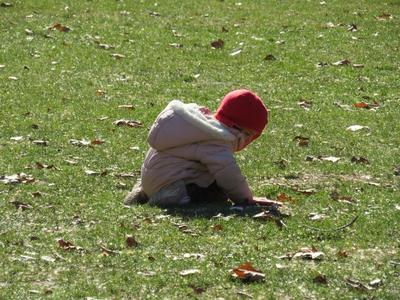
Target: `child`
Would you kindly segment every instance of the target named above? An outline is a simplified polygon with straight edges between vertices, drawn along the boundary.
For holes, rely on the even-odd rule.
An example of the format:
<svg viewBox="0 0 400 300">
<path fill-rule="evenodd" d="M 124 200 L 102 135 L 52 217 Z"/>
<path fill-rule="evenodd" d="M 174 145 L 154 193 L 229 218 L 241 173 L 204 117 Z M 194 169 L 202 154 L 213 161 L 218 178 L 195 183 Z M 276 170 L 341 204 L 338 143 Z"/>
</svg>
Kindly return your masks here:
<svg viewBox="0 0 400 300">
<path fill-rule="evenodd" d="M 253 198 L 248 184 L 234 158 L 233 153 L 241 150 L 260 136 L 268 121 L 268 111 L 260 98 L 249 90 L 242 89 L 232 91 L 225 96 L 215 114 L 211 113 L 208 109 L 193 103 L 185 104 L 177 100 L 172 100 L 159 115 L 149 131 L 148 142 L 150 146 L 141 169 L 141 178 L 124 200 L 124 205 L 133 205 L 139 203 L 147 203 L 160 206 L 183 205 L 188 203 L 225 200 L 229 199 L 237 205 L 250 205 L 258 203 L 262 203 L 263 199 Z"/>
</svg>

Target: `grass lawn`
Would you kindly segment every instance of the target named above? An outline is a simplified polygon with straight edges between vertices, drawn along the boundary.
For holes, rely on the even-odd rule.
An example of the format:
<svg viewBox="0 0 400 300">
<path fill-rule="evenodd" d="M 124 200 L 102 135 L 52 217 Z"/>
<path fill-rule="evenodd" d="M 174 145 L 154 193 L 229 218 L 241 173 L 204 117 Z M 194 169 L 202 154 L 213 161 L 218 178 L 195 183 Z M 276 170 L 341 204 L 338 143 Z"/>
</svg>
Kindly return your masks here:
<svg viewBox="0 0 400 300">
<path fill-rule="evenodd" d="M 400 69 L 400 6 L 397 0 L 342 1 L 336 0 L 281 1 L 263 0 L 235 1 L 231 0 L 99 1 L 9 0 L 0 4 L 0 299 L 187 299 L 398 299 L 400 292 L 400 121 L 399 73 Z M 198 207 L 167 211 L 145 205 L 131 208 L 122 207 L 122 199 L 134 184 L 147 148 L 147 132 L 157 114 L 172 99 L 194 102 L 216 109 L 220 100 L 228 91 L 243 87 L 256 91 L 270 108 L 271 118 L 266 132 L 258 141 L 236 156 L 255 194 L 285 201 L 291 215 L 284 220 L 285 228 L 268 218 L 254 219 L 255 210 L 236 215 L 220 207 Z M 263 280 L 247 283 L 231 276 L 231 270 L 247 262 L 266 276 Z M 117 126 L 114 122 L 121 119 L 136 120 L 143 124 L 137 127 Z M 302 254 L 316 259 L 301 259 Z"/>
</svg>

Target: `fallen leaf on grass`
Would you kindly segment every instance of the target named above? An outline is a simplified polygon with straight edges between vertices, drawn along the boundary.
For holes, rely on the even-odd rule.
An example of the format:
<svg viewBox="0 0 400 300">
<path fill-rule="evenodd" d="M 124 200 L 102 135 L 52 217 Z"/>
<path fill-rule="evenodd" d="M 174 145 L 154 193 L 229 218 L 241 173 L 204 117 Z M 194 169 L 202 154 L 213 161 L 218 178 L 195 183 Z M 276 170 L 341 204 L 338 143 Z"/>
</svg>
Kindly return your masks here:
<svg viewBox="0 0 400 300">
<path fill-rule="evenodd" d="M 349 255 L 347 251 L 343 250 L 339 250 L 336 254 L 336 256 L 340 257 L 341 258 L 347 258 Z"/>
<path fill-rule="evenodd" d="M 295 259 L 314 260 L 321 260 L 323 259 L 325 255 L 324 253 L 317 250 L 317 249 L 313 247 L 311 248 L 301 248 L 299 252 L 293 253 L 288 253 L 277 258 L 282 259 Z"/>
<path fill-rule="evenodd" d="M 109 249 L 103 246 L 101 246 L 100 245 L 101 253 L 103 256 L 107 256 L 119 254 L 119 251 Z"/>
<path fill-rule="evenodd" d="M 56 259 L 50 256 L 41 256 L 41 260 L 48 262 L 53 263 L 57 260 Z"/>
<path fill-rule="evenodd" d="M 112 56 L 112 57 L 118 60 L 119 59 L 125 58 L 125 55 L 120 54 L 116 53 L 110 55 Z"/>
<path fill-rule="evenodd" d="M 353 288 L 354 288 L 360 291 L 369 291 L 373 290 L 373 288 L 367 285 L 366 285 L 359 281 L 354 279 L 348 278 L 346 280 L 346 284 L 347 284 Z"/>
<path fill-rule="evenodd" d="M 376 102 L 372 103 L 360 102 L 356 102 L 358 103 L 354 103 L 353 106 L 357 108 L 362 108 L 369 109 L 378 108 L 380 106 L 379 103 Z"/>
<path fill-rule="evenodd" d="M 383 283 L 381 279 L 377 278 L 377 279 L 372 280 L 367 284 L 370 286 L 374 288 L 381 286 Z"/>
<path fill-rule="evenodd" d="M 44 164 L 40 162 L 36 162 L 35 165 L 37 169 L 53 169 L 58 170 L 54 165 L 50 165 Z"/>
<path fill-rule="evenodd" d="M 68 32 L 72 30 L 70 28 L 59 23 L 55 23 L 48 28 L 50 30 L 57 30 L 61 32 Z"/>
<path fill-rule="evenodd" d="M 147 277 L 151 277 L 156 275 L 156 272 L 152 271 L 140 271 L 138 272 L 137 273 L 137 274 L 143 276 Z"/>
<path fill-rule="evenodd" d="M 13 4 L 8 2 L 2 2 L 0 5 L 0 7 L 4 8 L 8 8 L 13 7 Z"/>
<path fill-rule="evenodd" d="M 118 108 L 122 109 L 133 110 L 135 109 L 134 105 L 119 105 Z"/>
<path fill-rule="evenodd" d="M 143 126 L 142 122 L 135 120 L 131 120 L 121 119 L 113 122 L 114 125 L 121 126 L 126 126 L 136 128 L 144 127 Z"/>
<path fill-rule="evenodd" d="M 57 240 L 59 247 L 60 247 L 65 250 L 81 250 L 82 248 L 75 246 L 72 242 L 66 241 L 63 239 L 59 239 Z"/>
<path fill-rule="evenodd" d="M 296 141 L 298 145 L 298 146 L 305 147 L 309 145 L 310 139 L 306 137 L 300 136 L 296 136 L 294 139 L 294 141 Z"/>
<path fill-rule="evenodd" d="M 183 276 L 183 277 L 195 274 L 197 274 L 201 273 L 199 269 L 186 269 L 188 270 L 183 270 L 179 272 L 179 275 Z"/>
<path fill-rule="evenodd" d="M 24 137 L 22 136 L 18 136 L 14 137 L 11 137 L 10 140 L 13 141 L 18 142 L 24 140 Z"/>
<path fill-rule="evenodd" d="M 235 51 L 231 53 L 230 52 L 230 56 L 235 56 L 239 55 L 242 51 L 243 50 L 238 50 L 236 51 Z"/>
<path fill-rule="evenodd" d="M 265 278 L 265 274 L 264 274 L 260 271 L 255 269 L 250 262 L 246 262 L 238 267 L 231 270 L 231 276 L 236 279 L 238 279 L 244 282 L 254 282 L 263 281 Z"/>
<path fill-rule="evenodd" d="M 28 175 L 24 173 L 17 173 L 19 174 L 11 175 L 0 175 L 0 182 L 7 184 L 15 184 L 22 183 L 26 184 L 27 183 L 31 183 L 35 182 L 35 179 L 30 175 Z"/>
<path fill-rule="evenodd" d="M 31 195 L 36 198 L 41 197 L 43 194 L 39 191 L 35 191 L 37 192 L 32 192 Z"/>
<path fill-rule="evenodd" d="M 139 244 L 136 240 L 132 235 L 128 235 L 126 238 L 126 247 L 129 248 L 134 248 L 138 246 Z"/>
<path fill-rule="evenodd" d="M 330 156 L 318 156 L 316 157 L 309 155 L 306 157 L 306 161 L 328 161 L 334 163 L 336 163 L 342 158 Z"/>
<path fill-rule="evenodd" d="M 23 211 L 27 209 L 32 209 L 32 206 L 28 204 L 24 203 L 20 201 L 14 200 L 10 201 L 9 203 L 14 205 L 16 209 L 21 209 Z"/>
<path fill-rule="evenodd" d="M 48 146 L 49 142 L 45 140 L 33 140 L 32 143 L 36 145 L 44 146 Z"/>
<path fill-rule="evenodd" d="M 383 13 L 375 18 L 380 21 L 385 21 L 393 19 L 393 16 L 391 14 L 387 13 Z"/>
<path fill-rule="evenodd" d="M 269 61 L 275 61 L 276 59 L 276 57 L 275 56 L 271 54 L 267 54 L 264 58 L 264 60 Z"/>
<path fill-rule="evenodd" d="M 277 200 L 281 202 L 296 202 L 294 198 L 291 197 L 284 193 L 279 193 L 277 197 Z"/>
<path fill-rule="evenodd" d="M 332 65 L 337 66 L 341 66 L 350 65 L 351 63 L 349 60 L 345 59 L 343 60 L 342 60 L 332 63 Z"/>
<path fill-rule="evenodd" d="M 113 46 L 106 44 L 100 43 L 99 42 L 98 47 L 105 50 L 114 49 L 114 46 Z"/>
<path fill-rule="evenodd" d="M 309 213 L 308 218 L 310 220 L 314 221 L 318 221 L 326 218 L 327 216 L 323 214 L 313 213 Z"/>
<path fill-rule="evenodd" d="M 302 100 L 304 99 L 300 100 L 297 104 L 302 108 L 306 110 L 312 109 L 311 108 L 313 104 L 313 102 L 312 101 Z"/>
<path fill-rule="evenodd" d="M 317 276 L 313 278 L 313 282 L 315 283 L 322 284 L 328 284 L 328 281 L 326 275 L 320 274 L 318 275 Z"/>
<path fill-rule="evenodd" d="M 216 40 L 212 42 L 211 43 L 211 47 L 215 49 L 219 49 L 223 48 L 224 44 L 224 41 L 221 39 L 217 39 L 219 40 Z"/>
<path fill-rule="evenodd" d="M 365 129 L 369 130 L 371 129 L 367 126 L 357 125 L 352 125 L 346 128 L 347 131 L 355 132 Z"/>
<path fill-rule="evenodd" d="M 351 158 L 351 162 L 353 163 L 360 164 L 370 164 L 369 160 L 367 160 L 367 159 L 363 157 L 358 157 L 354 156 Z"/>
<path fill-rule="evenodd" d="M 108 171 L 107 170 L 100 172 L 101 171 L 85 170 L 85 174 L 89 176 L 99 176 L 97 175 L 103 176 L 107 175 Z"/>
<path fill-rule="evenodd" d="M 137 178 L 140 174 L 140 173 L 138 170 L 137 172 L 125 173 L 119 173 L 114 175 L 115 177 L 122 178 Z"/>
</svg>

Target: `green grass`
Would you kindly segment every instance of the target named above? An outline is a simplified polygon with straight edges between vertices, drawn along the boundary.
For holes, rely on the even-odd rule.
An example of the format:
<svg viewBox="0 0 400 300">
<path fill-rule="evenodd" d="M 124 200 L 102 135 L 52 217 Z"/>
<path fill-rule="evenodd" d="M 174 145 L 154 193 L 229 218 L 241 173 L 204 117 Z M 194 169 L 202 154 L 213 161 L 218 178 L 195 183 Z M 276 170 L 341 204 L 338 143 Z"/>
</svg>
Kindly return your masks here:
<svg viewBox="0 0 400 300">
<path fill-rule="evenodd" d="M 15 1 L 8 7 L 0 8 L 0 176 L 26 173 L 34 178 L 36 182 L 16 185 L 0 183 L 0 299 L 124 299 L 167 298 L 238 299 L 242 292 L 256 299 L 397 299 L 399 294 L 399 229 L 400 181 L 394 170 L 400 166 L 400 122 L 399 93 L 400 7 L 397 1 L 283 1 L 232 1 L 142 1 Z M 124 208 L 121 202 L 136 178 L 119 178 L 118 174 L 138 171 L 147 149 L 146 134 L 156 115 L 170 100 L 176 98 L 216 108 L 225 93 L 240 86 L 253 89 L 263 98 L 272 112 L 267 131 L 256 143 L 237 155 L 237 159 L 256 194 L 274 199 L 283 192 L 294 199 L 289 205 L 293 215 L 286 220 L 287 227 L 281 230 L 272 222 L 255 220 L 248 216 L 237 216 L 227 220 L 208 217 L 221 211 L 197 207 L 189 211 L 169 211 L 147 206 Z M 267 276 L 263 282 L 246 284 L 230 278 L 230 270 L 248 261 Z M 282 260 L 277 257 L 313 246 L 326 254 L 322 261 Z M 373 279 L 382 279 L 382 285 L 369 291 L 358 290 L 345 283 L 348 277 L 367 285 Z M 102 139 L 106 143 L 90 147 L 78 147 L 70 144 L 69 139 Z M 140 120 L 144 128 L 116 127 L 112 121 L 123 118 Z M 325 232 L 307 227 L 334 228 L 347 223 L 357 214 L 359 219 L 352 226 L 336 232 Z M 307 155 L 341 157 L 338 162 L 306 161 Z M 357 109 L 352 105 L 361 101 L 380 104 L 377 110 Z M 64 251 L 56 242 L 60 238 L 84 249 Z M 310 138 L 308 147 L 299 147 L 293 139 L 299 135 Z M 345 59 L 365 67 L 335 66 L 330 64 Z M 350 132 L 345 128 L 356 124 L 370 127 L 370 131 Z M 73 29 L 68 32 L 48 30 L 56 22 Z M 330 196 L 333 191 L 342 197 L 351 197 L 353 204 L 337 201 Z M 210 42 L 222 38 L 225 43 L 223 49 L 211 49 Z M 128 249 L 125 241 L 132 234 L 140 245 Z M 32 207 L 26 210 L 16 209 L 10 201 L 20 201 Z M 309 213 L 325 214 L 326 218 L 320 221 L 309 221 Z M 366 157 L 370 164 L 351 163 L 352 156 Z M 327 276 L 327 285 L 312 282 L 319 273 Z M 312 107 L 307 111 L 297 104 L 302 100 L 312 101 Z M 194 268 L 201 272 L 184 277 L 178 272 Z M 87 176 L 85 170 L 104 172 L 103 176 Z M 37 169 L 36 162 L 57 167 L 48 169 Z M 175 223 L 186 224 L 190 232 L 182 232 Z M 316 192 L 309 196 L 297 191 L 311 188 Z M 47 140 L 48 146 L 34 145 L 33 140 Z M 117 107 L 126 104 L 135 105 L 134 111 Z M 357 32 L 347 31 L 349 24 L 357 24 Z M 98 47 L 99 42 L 115 47 L 107 50 Z M 118 252 L 104 255 L 101 246 Z M 283 159 L 289 161 L 283 169 L 277 162 Z M 384 12 L 393 18 L 377 20 Z M 346 251 L 348 257 L 338 257 L 338 251 Z M 125 56 L 120 59 L 112 58 L 114 52 Z M 316 68 L 319 62 L 329 63 L 326 67 Z M 218 232 L 212 229 L 215 224 L 223 225 Z M 263 60 L 270 53 L 277 60 Z M 349 111 L 334 104 L 349 105 Z M 23 136 L 23 141 L 12 141 L 16 136 Z M 240 49 L 241 53 L 235 56 L 229 54 Z M 41 197 L 31 196 L 39 190 Z M 182 44 L 178 49 L 169 44 Z M 186 257 L 188 253 L 201 255 Z"/>
</svg>

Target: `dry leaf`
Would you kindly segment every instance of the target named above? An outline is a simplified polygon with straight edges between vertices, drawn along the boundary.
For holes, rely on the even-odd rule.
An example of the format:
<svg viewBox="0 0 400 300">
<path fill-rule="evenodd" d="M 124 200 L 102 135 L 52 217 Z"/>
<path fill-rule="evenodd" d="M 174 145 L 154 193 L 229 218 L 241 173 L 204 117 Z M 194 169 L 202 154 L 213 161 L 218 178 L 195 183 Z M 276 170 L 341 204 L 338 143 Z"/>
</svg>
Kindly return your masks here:
<svg viewBox="0 0 400 300">
<path fill-rule="evenodd" d="M 352 32 L 356 32 L 358 29 L 356 24 L 350 24 L 349 26 L 348 24 L 347 30 Z"/>
<path fill-rule="evenodd" d="M 215 224 L 211 226 L 212 231 L 215 232 L 223 231 L 224 228 L 222 224 Z"/>
<path fill-rule="evenodd" d="M 112 56 L 112 57 L 116 59 L 120 59 L 125 58 L 125 55 L 120 54 L 116 53 L 110 55 Z"/>
<path fill-rule="evenodd" d="M 139 121 L 135 120 L 131 120 L 121 119 L 113 122 L 113 124 L 117 125 L 118 126 L 126 126 L 136 128 L 143 127 L 143 124 Z"/>
<path fill-rule="evenodd" d="M 231 53 L 230 52 L 230 56 L 235 56 L 239 55 L 242 51 L 243 50 L 238 50 L 236 51 L 235 51 Z"/>
<path fill-rule="evenodd" d="M 156 275 L 156 272 L 150 271 L 146 271 L 142 272 L 140 271 L 138 272 L 137 273 L 137 274 L 143 276 L 147 277 L 151 277 Z"/>
<path fill-rule="evenodd" d="M 138 246 L 139 244 L 136 240 L 132 235 L 128 235 L 126 238 L 126 244 L 127 248 L 133 248 Z"/>
<path fill-rule="evenodd" d="M 364 64 L 357 64 L 355 63 L 351 65 L 355 68 L 364 68 Z"/>
<path fill-rule="evenodd" d="M 318 157 L 320 160 L 333 162 L 334 163 L 338 162 L 341 158 L 330 156 L 326 157 Z"/>
<path fill-rule="evenodd" d="M 98 47 L 105 50 L 113 49 L 115 47 L 107 44 L 104 44 L 100 43 L 99 42 Z"/>
<path fill-rule="evenodd" d="M 212 42 L 211 43 L 211 47 L 215 49 L 219 49 L 223 48 L 224 44 L 224 41 L 221 39 L 217 39 L 219 40 L 216 40 Z"/>
<path fill-rule="evenodd" d="M 103 140 L 97 139 L 95 139 L 91 141 L 90 144 L 93 145 L 100 145 L 105 143 L 105 141 Z"/>
<path fill-rule="evenodd" d="M 313 282 L 315 283 L 322 284 L 328 284 L 328 283 L 326 275 L 320 274 L 318 275 L 317 276 L 313 278 Z"/>
<path fill-rule="evenodd" d="M 380 21 L 384 21 L 393 19 L 393 16 L 391 14 L 387 13 L 382 13 L 382 14 L 376 17 L 376 19 Z"/>
<path fill-rule="evenodd" d="M 7 184 L 30 183 L 36 182 L 35 181 L 35 179 L 30 175 L 28 175 L 24 173 L 17 173 L 19 174 L 11 175 L 0 175 L 0 182 Z"/>
<path fill-rule="evenodd" d="M 310 219 L 308 220 L 316 221 L 321 220 L 326 218 L 327 216 L 323 214 L 313 213 L 309 213 L 308 218 Z"/>
<path fill-rule="evenodd" d="M 54 165 L 49 165 L 38 162 L 36 162 L 35 165 L 37 169 L 54 169 L 58 170 L 57 169 Z"/>
<path fill-rule="evenodd" d="M 355 132 L 365 129 L 369 130 L 371 129 L 367 126 L 357 125 L 353 125 L 346 128 L 347 131 Z"/>
<path fill-rule="evenodd" d="M 94 176 L 101 175 L 101 172 L 89 170 L 85 170 L 85 174 L 89 176 Z"/>
<path fill-rule="evenodd" d="M 375 288 L 382 285 L 383 283 L 381 279 L 377 278 L 377 279 L 372 280 L 368 283 L 369 285 L 370 286 L 374 288 Z"/>
<path fill-rule="evenodd" d="M 32 192 L 31 194 L 32 196 L 38 198 L 36 197 L 41 197 L 43 194 L 39 191 L 35 191 L 37 192 Z"/>
<path fill-rule="evenodd" d="M 134 105 L 119 105 L 118 108 L 131 110 L 135 109 Z"/>
<path fill-rule="evenodd" d="M 236 279 L 238 279 L 244 282 L 254 282 L 263 281 L 265 278 L 265 274 L 262 273 L 262 272 L 255 269 L 250 262 L 247 262 L 232 270 L 231 271 L 231 276 Z"/>
<path fill-rule="evenodd" d="M 55 23 L 47 29 L 52 30 L 57 30 L 61 32 L 67 32 L 71 31 L 71 29 L 59 23 Z"/>
<path fill-rule="evenodd" d="M 22 136 L 18 136 L 14 137 L 11 137 L 10 140 L 13 141 L 18 142 L 24 140 L 24 137 Z"/>
<path fill-rule="evenodd" d="M 99 89 L 97 89 L 96 92 L 96 96 L 100 97 L 103 96 L 104 96 L 108 93 L 106 91 Z"/>
<path fill-rule="evenodd" d="M 310 139 L 306 137 L 301 136 L 297 136 L 294 138 L 294 142 L 295 140 L 299 146 L 304 147 L 309 145 L 309 143 Z"/>
<path fill-rule="evenodd" d="M 308 260 L 321 260 L 323 259 L 325 255 L 324 253 L 319 251 L 313 247 L 314 248 L 304 248 L 300 249 L 300 251 L 295 253 L 292 257 L 292 258 L 296 259 L 296 258 Z"/>
<path fill-rule="evenodd" d="M 351 162 L 358 164 L 370 164 L 370 163 L 367 159 L 363 157 L 358 157 L 354 156 L 351 158 Z"/>
<path fill-rule="evenodd" d="M 41 258 L 42 260 L 48 262 L 53 263 L 57 260 L 56 259 L 50 256 L 41 256 Z"/>
<path fill-rule="evenodd" d="M 24 211 L 24 210 L 28 209 L 32 209 L 32 206 L 28 204 L 21 202 L 22 201 L 12 200 L 14 201 L 10 201 L 9 203 L 14 205 L 16 209 L 20 209 Z"/>
<path fill-rule="evenodd" d="M 297 104 L 302 108 L 306 110 L 312 109 L 311 108 L 313 104 L 313 102 L 312 101 L 302 100 L 304 99 L 300 100 Z"/>
<path fill-rule="evenodd" d="M 0 5 L 0 7 L 4 8 L 8 8 L 13 7 L 13 4 L 8 2 L 2 2 Z"/>
<path fill-rule="evenodd" d="M 186 269 L 188 270 L 183 270 L 179 272 L 179 275 L 183 276 L 187 276 L 195 274 L 197 274 L 201 273 L 199 269 Z"/>
<path fill-rule="evenodd" d="M 373 288 L 368 286 L 357 280 L 349 278 L 347 278 L 346 281 L 347 284 L 352 287 L 358 290 L 363 291 L 369 291 L 373 289 Z"/>
<path fill-rule="evenodd" d="M 33 140 L 32 143 L 36 145 L 44 146 L 48 146 L 49 142 L 45 140 Z"/>
<path fill-rule="evenodd" d="M 345 59 L 346 60 L 342 60 L 332 63 L 332 65 L 337 66 L 341 66 L 350 65 L 351 63 L 349 60 Z"/>
<path fill-rule="evenodd" d="M 73 245 L 74 244 L 68 241 L 63 240 L 65 239 L 58 239 L 57 241 L 60 247 L 64 249 L 65 250 L 77 250 L 77 247 Z"/>
<path fill-rule="evenodd" d="M 100 246 L 102 255 L 105 256 L 107 256 L 119 254 L 119 251 L 112 250 L 107 248 L 103 246 Z"/>
<path fill-rule="evenodd" d="M 347 251 L 343 250 L 339 250 L 336 254 L 338 257 L 343 258 L 347 258 L 349 255 Z"/>
<path fill-rule="evenodd" d="M 269 61 L 275 61 L 276 59 L 276 57 L 275 56 L 271 54 L 267 54 L 264 59 L 264 60 Z"/>
<path fill-rule="evenodd" d="M 278 201 L 283 202 L 295 202 L 295 200 L 291 197 L 284 193 L 280 193 L 279 195 L 278 193 L 277 199 Z"/>
</svg>

